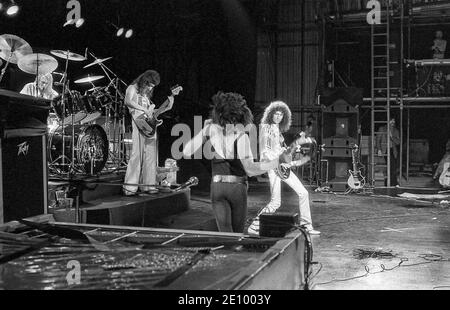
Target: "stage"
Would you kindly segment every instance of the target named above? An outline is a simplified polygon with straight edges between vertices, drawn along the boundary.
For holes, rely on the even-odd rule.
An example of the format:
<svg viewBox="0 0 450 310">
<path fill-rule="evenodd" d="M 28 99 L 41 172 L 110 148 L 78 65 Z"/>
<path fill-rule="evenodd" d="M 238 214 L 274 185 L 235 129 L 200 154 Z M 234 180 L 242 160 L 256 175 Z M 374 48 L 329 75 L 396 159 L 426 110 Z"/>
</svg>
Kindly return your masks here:
<svg viewBox="0 0 450 310">
<path fill-rule="evenodd" d="M 446 200 L 450 202 L 450 193 L 438 194 L 440 188 L 421 188 L 407 187 L 377 189 L 372 193 L 355 193 L 351 194 L 314 192 L 315 187 L 306 186 L 310 193 L 311 209 L 314 228 L 322 232 L 320 236 L 312 236 L 313 260 L 311 267 L 310 288 L 318 290 L 352 290 L 431 289 L 448 289 L 450 284 L 450 249 L 449 245 L 450 229 L 450 207 Z M 203 227 L 210 227 L 214 220 L 208 192 L 193 189 L 190 210 L 182 213 L 163 218 L 158 221 L 158 227 L 175 229 L 181 227 L 192 229 Z M 268 183 L 251 183 L 249 188 L 247 226 L 258 211 L 270 198 Z M 282 196 L 283 202 L 279 212 L 293 212 L 298 208 L 296 194 L 284 185 Z M 405 199 L 405 193 L 418 196 Z"/>
<path fill-rule="evenodd" d="M 314 228 L 321 231 L 321 235 L 310 237 L 312 253 L 301 231 L 294 229 L 283 238 L 251 237 L 246 235 L 217 232 L 208 192 L 195 188 L 178 194 L 189 202 L 187 208 L 173 208 L 172 203 L 158 203 L 165 208 L 151 207 L 159 201 L 167 201 L 175 196 L 158 194 L 153 197 L 132 197 L 112 196 L 100 198 L 91 190 L 92 200 L 80 204 L 81 223 L 67 223 L 53 213 L 39 218 L 41 222 L 54 223 L 56 227 L 74 229 L 94 239 L 88 243 L 77 240 L 57 239 L 56 243 L 46 244 L 48 234 L 39 230 L 23 231 L 17 223 L 2 227 L 2 241 L 8 240 L 9 247 L 2 246 L 6 253 L 12 242 L 30 249 L 12 260 L 1 265 L 3 269 L 2 288 L 65 289 L 217 289 L 222 290 L 245 289 L 310 289 L 327 290 L 340 289 L 375 290 L 396 289 L 446 289 L 450 282 L 450 249 L 449 245 L 450 229 L 449 205 L 450 193 L 438 194 L 437 188 L 394 188 L 349 194 L 319 192 L 308 185 Z M 247 226 L 269 199 L 268 183 L 251 182 L 249 188 Z M 62 274 L 66 266 L 46 264 L 79 258 L 87 267 L 83 270 L 89 281 L 69 287 Z M 283 204 L 277 212 L 295 213 L 298 207 L 296 194 L 283 185 Z M 154 285 L 177 270 L 199 258 L 195 265 L 165 286 L 159 287 Z M 28 265 L 37 263 L 37 273 L 22 273 Z M 115 225 L 106 225 L 93 215 L 100 211 L 102 220 Z M 142 212 L 154 215 L 149 222 Z M 44 262 L 43 256 L 51 260 Z M 131 227 L 125 223 L 135 223 Z"/>
</svg>

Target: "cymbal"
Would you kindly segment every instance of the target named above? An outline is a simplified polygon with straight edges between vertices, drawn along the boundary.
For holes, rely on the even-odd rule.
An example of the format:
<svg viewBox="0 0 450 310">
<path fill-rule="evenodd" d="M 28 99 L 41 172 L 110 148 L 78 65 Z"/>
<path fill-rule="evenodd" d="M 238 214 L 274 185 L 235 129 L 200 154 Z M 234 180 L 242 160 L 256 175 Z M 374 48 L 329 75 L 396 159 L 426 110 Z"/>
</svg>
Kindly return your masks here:
<svg viewBox="0 0 450 310">
<path fill-rule="evenodd" d="M 102 63 L 112 58 L 113 57 L 109 57 L 107 58 L 101 59 L 97 59 L 93 62 L 83 67 L 83 68 L 87 68 L 94 65 Z"/>
<path fill-rule="evenodd" d="M 83 83 L 87 83 L 91 82 L 104 78 L 104 76 L 87 76 L 89 77 L 79 79 L 74 81 L 74 83 L 78 84 Z"/>
<path fill-rule="evenodd" d="M 33 53 L 31 46 L 27 42 L 21 38 L 17 36 L 10 34 L 4 34 L 0 36 L 0 58 L 1 58 L 12 63 L 17 64 L 18 60 L 23 56 Z"/>
<path fill-rule="evenodd" d="M 104 88 L 105 87 L 103 87 L 96 86 L 91 88 L 87 90 L 85 91 L 87 92 L 95 92 L 100 90 Z"/>
<path fill-rule="evenodd" d="M 50 53 L 60 58 L 75 61 L 82 61 L 86 60 L 86 57 L 83 56 L 69 51 L 59 50 L 51 50 Z"/>
<path fill-rule="evenodd" d="M 18 63 L 18 67 L 23 71 L 27 73 L 41 75 L 53 72 L 58 67 L 58 63 L 56 59 L 49 55 L 37 53 L 35 54 L 31 54 L 21 57 Z"/>
</svg>

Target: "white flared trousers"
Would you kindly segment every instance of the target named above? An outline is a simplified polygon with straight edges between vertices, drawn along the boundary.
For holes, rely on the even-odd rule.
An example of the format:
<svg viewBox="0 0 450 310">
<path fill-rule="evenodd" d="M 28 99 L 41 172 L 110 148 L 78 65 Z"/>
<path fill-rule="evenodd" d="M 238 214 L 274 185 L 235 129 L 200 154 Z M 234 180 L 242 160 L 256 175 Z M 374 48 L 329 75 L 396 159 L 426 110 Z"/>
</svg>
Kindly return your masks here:
<svg viewBox="0 0 450 310">
<path fill-rule="evenodd" d="M 141 184 L 154 186 L 156 182 L 157 161 L 157 138 L 147 138 L 140 133 L 134 121 L 132 121 L 132 149 L 125 177 L 125 184 Z M 123 186 L 125 194 L 131 194 L 136 193 L 138 189 L 138 185 L 127 185 Z M 147 186 L 139 186 L 142 192 L 151 189 Z"/>
<path fill-rule="evenodd" d="M 300 225 L 303 225 L 310 229 L 313 229 L 310 208 L 309 197 L 309 193 L 295 174 L 296 173 L 291 172 L 288 178 L 283 181 L 295 191 L 298 196 L 299 200 Z M 274 171 L 273 169 L 268 172 L 270 183 L 271 199 L 267 206 L 263 209 L 261 213 L 272 213 L 276 211 L 281 205 L 281 179 Z"/>
</svg>

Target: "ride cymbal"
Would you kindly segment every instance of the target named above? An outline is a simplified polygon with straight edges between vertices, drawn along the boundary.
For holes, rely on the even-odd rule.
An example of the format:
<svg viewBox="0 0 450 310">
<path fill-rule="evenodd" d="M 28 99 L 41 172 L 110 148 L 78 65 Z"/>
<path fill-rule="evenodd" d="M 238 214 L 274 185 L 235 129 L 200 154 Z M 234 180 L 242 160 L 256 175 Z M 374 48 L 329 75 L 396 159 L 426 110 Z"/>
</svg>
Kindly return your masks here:
<svg viewBox="0 0 450 310">
<path fill-rule="evenodd" d="M 27 73 L 41 75 L 47 74 L 53 72 L 58 67 L 58 63 L 56 59 L 49 55 L 37 53 L 35 54 L 31 54 L 24 56 L 19 59 L 18 66 L 21 70 Z"/>
<path fill-rule="evenodd" d="M 100 75 L 102 76 L 87 76 L 89 77 L 79 79 L 74 81 L 74 83 L 79 84 L 84 83 L 88 83 L 104 78 L 104 76 Z"/>
<path fill-rule="evenodd" d="M 82 61 L 86 60 L 86 57 L 83 56 L 69 51 L 59 50 L 51 50 L 50 53 L 53 54 L 53 55 L 63 59 L 66 59 L 74 61 Z"/>
<path fill-rule="evenodd" d="M 83 68 L 87 68 L 94 65 L 103 63 L 104 62 L 112 58 L 113 57 L 110 57 L 102 59 L 97 59 L 93 62 L 83 67 Z"/>
</svg>

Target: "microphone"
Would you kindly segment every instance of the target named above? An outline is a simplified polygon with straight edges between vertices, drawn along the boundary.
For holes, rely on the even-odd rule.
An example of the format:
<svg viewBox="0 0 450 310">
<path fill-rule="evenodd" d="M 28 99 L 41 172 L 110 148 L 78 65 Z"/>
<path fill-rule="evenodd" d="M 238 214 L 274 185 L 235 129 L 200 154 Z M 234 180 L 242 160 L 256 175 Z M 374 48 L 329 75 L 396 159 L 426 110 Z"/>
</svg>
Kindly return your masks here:
<svg viewBox="0 0 450 310">
<path fill-rule="evenodd" d="M 191 177 L 189 180 L 182 184 L 177 188 L 173 191 L 180 191 L 182 189 L 189 187 L 194 186 L 198 184 L 198 178 L 196 177 Z"/>
<path fill-rule="evenodd" d="M 86 60 L 88 56 L 87 54 L 88 52 L 88 47 L 86 47 L 84 56 L 85 58 Z"/>
</svg>

